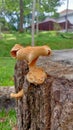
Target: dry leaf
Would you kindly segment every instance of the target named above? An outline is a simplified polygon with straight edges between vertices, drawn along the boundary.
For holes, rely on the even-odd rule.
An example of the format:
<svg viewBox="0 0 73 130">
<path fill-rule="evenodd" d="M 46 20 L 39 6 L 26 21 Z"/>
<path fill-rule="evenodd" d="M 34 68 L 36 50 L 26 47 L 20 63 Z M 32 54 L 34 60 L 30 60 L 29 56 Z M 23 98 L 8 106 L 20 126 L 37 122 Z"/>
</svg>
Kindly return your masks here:
<svg viewBox="0 0 73 130">
<path fill-rule="evenodd" d="M 5 122 L 7 120 L 4 118 L 0 118 L 0 123 Z"/>
<path fill-rule="evenodd" d="M 16 125 L 11 129 L 14 130 L 18 130 L 17 125 Z"/>
</svg>

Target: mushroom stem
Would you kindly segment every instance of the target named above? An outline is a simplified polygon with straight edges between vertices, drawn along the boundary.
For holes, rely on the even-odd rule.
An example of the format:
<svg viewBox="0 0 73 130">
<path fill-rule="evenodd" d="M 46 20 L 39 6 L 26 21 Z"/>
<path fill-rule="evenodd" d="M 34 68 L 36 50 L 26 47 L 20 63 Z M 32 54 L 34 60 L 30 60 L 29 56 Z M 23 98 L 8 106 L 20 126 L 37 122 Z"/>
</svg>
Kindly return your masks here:
<svg viewBox="0 0 73 130">
<path fill-rule="evenodd" d="M 29 71 L 33 69 L 36 65 L 36 60 L 37 62 L 38 56 L 37 58 L 33 60 L 29 65 L 28 63 L 29 69 Z"/>
<path fill-rule="evenodd" d="M 29 82 L 31 83 L 38 84 L 42 84 L 44 81 L 46 77 L 46 74 L 43 69 L 37 66 L 36 67 L 36 62 L 38 58 L 38 57 L 32 61 L 29 65 L 29 71 L 26 77 Z"/>
</svg>

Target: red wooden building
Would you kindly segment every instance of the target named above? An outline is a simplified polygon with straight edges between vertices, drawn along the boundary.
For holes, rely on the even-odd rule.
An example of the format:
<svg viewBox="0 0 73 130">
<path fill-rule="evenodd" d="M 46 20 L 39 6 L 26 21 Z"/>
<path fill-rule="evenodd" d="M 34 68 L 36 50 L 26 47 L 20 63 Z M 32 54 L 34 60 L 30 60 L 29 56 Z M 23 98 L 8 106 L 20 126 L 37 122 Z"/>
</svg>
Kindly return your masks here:
<svg viewBox="0 0 73 130">
<path fill-rule="evenodd" d="M 67 26 L 68 30 L 72 30 L 73 32 L 73 10 L 68 10 L 68 14 L 66 14 L 67 10 L 65 10 L 59 13 L 59 17 L 55 19 L 51 18 L 48 18 L 48 17 L 43 21 L 38 24 L 38 28 L 40 31 L 44 31 L 57 30 L 62 30 L 60 31 L 64 30 L 65 32 L 66 28 L 66 19 L 67 21 Z M 36 29 L 36 25 L 35 23 L 35 27 Z M 32 26 L 28 27 L 31 28 L 31 27 Z"/>
<path fill-rule="evenodd" d="M 38 24 L 38 27 L 40 31 L 44 30 L 45 31 L 56 30 L 57 27 L 57 30 L 65 30 L 66 26 L 66 21 L 62 22 L 57 22 L 53 20 L 48 20 L 50 21 L 45 21 Z M 68 29 L 72 29 L 71 28 L 73 25 L 73 24 L 72 24 L 68 21 L 67 20 L 67 25 Z M 36 29 L 36 24 L 35 27 Z M 56 27 L 55 28 L 55 26 L 56 26 Z"/>
</svg>

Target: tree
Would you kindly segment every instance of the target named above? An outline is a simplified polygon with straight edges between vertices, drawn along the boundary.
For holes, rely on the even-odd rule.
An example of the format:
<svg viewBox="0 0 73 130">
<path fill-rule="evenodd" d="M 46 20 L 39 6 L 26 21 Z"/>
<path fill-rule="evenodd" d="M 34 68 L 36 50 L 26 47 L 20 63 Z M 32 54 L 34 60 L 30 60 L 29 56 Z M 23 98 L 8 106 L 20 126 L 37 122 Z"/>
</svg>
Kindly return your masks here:
<svg viewBox="0 0 73 130">
<path fill-rule="evenodd" d="M 13 15 L 13 12 L 17 12 L 19 16 L 19 32 L 23 32 L 24 31 L 23 27 L 24 19 L 24 0 L 19 0 L 13 1 L 5 0 L 6 8 L 7 12 L 11 12 Z"/>
<path fill-rule="evenodd" d="M 19 27 L 19 31 L 22 32 L 24 31 L 23 27 L 24 19 L 24 13 L 23 15 L 24 11 L 23 0 L 21 0 L 19 1 L 20 11 L 20 22 Z"/>
<path fill-rule="evenodd" d="M 68 31 L 68 12 L 69 0 L 67 0 L 67 4 L 66 13 L 66 26 L 65 27 L 67 33 Z"/>
<path fill-rule="evenodd" d="M 41 12 L 43 13 L 44 11 L 49 12 L 54 12 L 55 15 L 56 11 L 56 7 L 61 5 L 61 1 L 59 0 L 53 0 L 55 1 L 51 0 L 40 0 L 42 1 L 37 0 L 33 0 L 33 5 L 32 18 L 32 46 L 34 46 L 34 39 L 35 27 L 34 23 L 35 19 L 35 10 L 37 12 L 36 21 L 36 31 L 38 35 L 38 26 L 39 18 L 38 13 Z"/>
<path fill-rule="evenodd" d="M 37 13 L 36 18 L 36 33 L 38 36 L 38 31 L 39 31 L 38 27 L 39 21 L 39 0 L 36 0 L 36 9 Z"/>
<path fill-rule="evenodd" d="M 44 1 L 46 0 L 41 0 L 40 2 L 41 6 L 43 6 L 45 11 L 48 12 L 50 12 L 56 10 L 56 7 L 60 6 L 62 4 L 61 0 L 48 0 Z"/>
<path fill-rule="evenodd" d="M 24 30 L 20 28 L 22 28 L 24 26 L 21 24 L 25 24 L 24 23 L 23 17 L 29 14 L 32 10 L 32 4 L 33 0 L 0 0 L 0 7 L 2 8 L 0 8 L 4 13 L 6 15 L 9 13 L 17 12 L 16 13 L 18 17 L 19 22 L 17 23 L 20 29 L 20 30 L 21 33 L 22 31 L 21 30 Z M 61 1 L 63 0 L 53 0 L 55 1 L 51 0 L 39 0 L 41 1 L 37 0 L 36 2 L 37 2 L 36 6 L 37 10 L 36 8 L 37 12 L 37 15 L 39 11 L 42 15 L 44 12 L 44 11 L 49 12 L 57 9 L 54 8 L 61 4 Z M 37 17 L 37 21 L 39 21 L 39 17 Z M 11 16 L 12 18 L 12 15 Z"/>
<path fill-rule="evenodd" d="M 34 20 L 35 22 L 35 12 L 36 0 L 33 0 L 33 4 L 32 15 L 32 41 L 31 45 L 34 46 L 34 39 L 35 27 Z"/>
<path fill-rule="evenodd" d="M 27 5 L 31 4 L 30 3 L 30 0 L 25 1 L 27 0 L 0 0 L 1 2 L 0 6 L 2 9 L 1 10 L 6 17 L 8 17 L 9 20 L 9 18 L 13 19 L 13 18 L 16 19 L 13 17 L 12 17 L 14 12 L 17 17 L 17 20 L 20 21 L 16 23 L 19 24 L 17 26 L 19 27 L 19 31 L 22 32 L 23 32 L 24 16 L 26 13 L 27 15 L 29 11 L 30 13 L 30 9 Z"/>
</svg>

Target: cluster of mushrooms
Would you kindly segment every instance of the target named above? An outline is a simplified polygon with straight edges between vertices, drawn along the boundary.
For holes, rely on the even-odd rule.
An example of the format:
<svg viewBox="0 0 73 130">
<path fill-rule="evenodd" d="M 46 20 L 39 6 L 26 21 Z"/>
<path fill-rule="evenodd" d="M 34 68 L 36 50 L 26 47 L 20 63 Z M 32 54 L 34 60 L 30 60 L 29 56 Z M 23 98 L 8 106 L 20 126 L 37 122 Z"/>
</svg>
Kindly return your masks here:
<svg viewBox="0 0 73 130">
<path fill-rule="evenodd" d="M 47 76 L 43 69 L 43 68 L 37 66 L 36 63 L 36 62 L 40 55 L 41 56 L 49 56 L 51 54 L 51 50 L 47 45 L 41 46 L 36 46 L 32 47 L 32 46 L 23 47 L 22 45 L 16 44 L 15 45 L 11 50 L 10 52 L 12 57 L 17 59 L 18 60 L 26 60 L 28 64 L 29 70 L 29 71 L 26 76 L 27 81 L 34 84 L 41 84 L 43 83 Z M 13 98 L 17 98 L 17 99 L 23 96 L 24 92 L 23 93 L 23 89 L 21 90 L 17 93 L 15 94 L 13 93 L 12 92 L 10 96 Z"/>
</svg>

